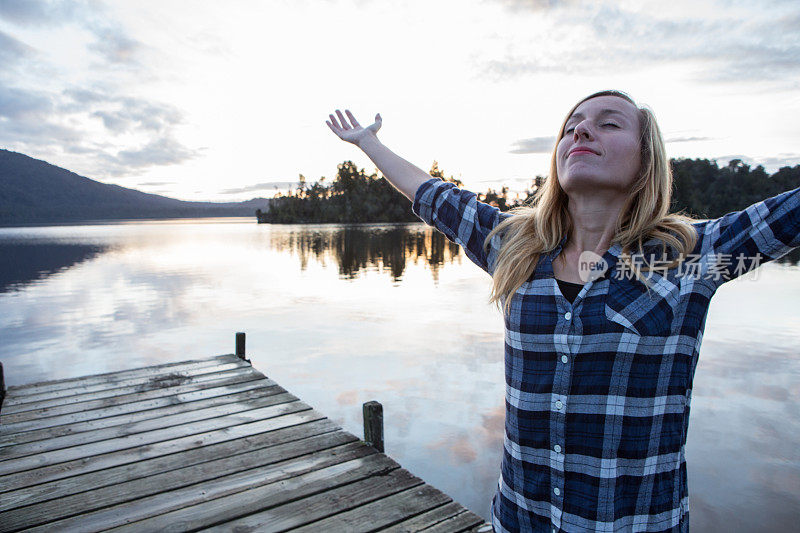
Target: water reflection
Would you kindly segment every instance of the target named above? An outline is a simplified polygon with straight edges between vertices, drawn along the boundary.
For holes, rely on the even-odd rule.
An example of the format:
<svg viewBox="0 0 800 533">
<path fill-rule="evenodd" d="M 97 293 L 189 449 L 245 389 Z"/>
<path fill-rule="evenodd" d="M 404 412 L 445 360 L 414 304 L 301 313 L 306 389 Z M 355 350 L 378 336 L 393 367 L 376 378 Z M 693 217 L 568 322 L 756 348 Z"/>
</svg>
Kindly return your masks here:
<svg viewBox="0 0 800 533">
<path fill-rule="evenodd" d="M 92 259 L 108 248 L 102 245 L 86 244 L 44 243 L 39 242 L 31 243 L 22 242 L 12 243 L 0 242 L 0 293 L 20 288 L 29 283 L 43 279 L 52 274 L 63 271 L 75 265 Z"/>
<path fill-rule="evenodd" d="M 364 270 L 374 270 L 388 273 L 395 282 L 401 280 L 409 260 L 415 264 L 421 259 L 429 266 L 433 278 L 437 281 L 440 266 L 458 260 L 459 246 L 445 238 L 443 234 L 418 224 L 404 225 L 339 225 L 294 227 L 288 231 L 272 231 L 270 245 L 279 252 L 288 252 L 299 257 L 301 270 L 306 270 L 310 257 L 323 264 L 332 257 L 338 265 L 340 277 L 344 279 L 355 279 Z"/>
</svg>

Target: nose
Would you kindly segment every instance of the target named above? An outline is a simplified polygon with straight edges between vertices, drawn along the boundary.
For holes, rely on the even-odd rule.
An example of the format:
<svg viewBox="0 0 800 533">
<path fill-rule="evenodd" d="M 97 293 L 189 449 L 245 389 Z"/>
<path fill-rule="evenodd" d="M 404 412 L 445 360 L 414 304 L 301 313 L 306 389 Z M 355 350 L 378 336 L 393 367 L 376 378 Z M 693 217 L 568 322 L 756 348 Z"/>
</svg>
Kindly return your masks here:
<svg viewBox="0 0 800 533">
<path fill-rule="evenodd" d="M 582 139 L 588 140 L 592 140 L 593 138 L 590 128 L 589 128 L 586 120 L 579 122 L 574 128 L 573 135 L 575 141 Z"/>
</svg>

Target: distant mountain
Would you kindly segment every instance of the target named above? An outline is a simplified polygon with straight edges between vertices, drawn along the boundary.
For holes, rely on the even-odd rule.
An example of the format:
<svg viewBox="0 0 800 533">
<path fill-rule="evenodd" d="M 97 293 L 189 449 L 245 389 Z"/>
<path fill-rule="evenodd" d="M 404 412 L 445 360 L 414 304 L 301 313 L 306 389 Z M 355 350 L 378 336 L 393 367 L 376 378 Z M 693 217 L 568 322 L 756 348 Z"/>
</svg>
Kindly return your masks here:
<svg viewBox="0 0 800 533">
<path fill-rule="evenodd" d="M 256 209 L 268 210 L 269 199 L 257 198 L 242 202 L 194 202 L 184 201 L 110 184 L 101 183 L 20 153 L 0 149 L 0 225 L 31 223 L 67 222 L 109 219 L 129 219 L 240 216 L 255 216 Z"/>
</svg>

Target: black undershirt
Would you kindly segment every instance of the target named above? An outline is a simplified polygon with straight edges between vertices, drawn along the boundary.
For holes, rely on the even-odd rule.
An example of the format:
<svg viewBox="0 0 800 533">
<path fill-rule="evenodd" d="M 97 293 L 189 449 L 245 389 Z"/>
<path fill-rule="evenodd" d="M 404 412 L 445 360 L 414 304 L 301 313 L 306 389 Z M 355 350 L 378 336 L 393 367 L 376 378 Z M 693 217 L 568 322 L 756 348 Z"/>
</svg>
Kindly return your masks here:
<svg viewBox="0 0 800 533">
<path fill-rule="evenodd" d="M 569 282 L 561 280 L 556 278 L 559 288 L 563 296 L 571 303 L 572 303 L 582 289 L 584 285 L 582 284 Z"/>
</svg>

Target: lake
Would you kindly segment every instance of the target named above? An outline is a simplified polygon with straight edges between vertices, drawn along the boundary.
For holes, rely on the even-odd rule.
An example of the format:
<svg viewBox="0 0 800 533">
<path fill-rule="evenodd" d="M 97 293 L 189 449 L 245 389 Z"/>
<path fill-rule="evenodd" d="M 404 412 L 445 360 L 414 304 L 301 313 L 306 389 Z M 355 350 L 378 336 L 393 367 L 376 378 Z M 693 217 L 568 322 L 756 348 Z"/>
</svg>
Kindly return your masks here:
<svg viewBox="0 0 800 533">
<path fill-rule="evenodd" d="M 416 475 L 485 518 L 499 477 L 504 428 L 503 319 L 499 311 L 487 303 L 492 280 L 441 234 L 422 224 L 302 225 L 259 225 L 251 218 L 119 222 L 0 229 L 0 353 L 7 385 L 93 374 L 234 352 L 234 332 L 246 331 L 248 355 L 255 367 L 348 431 L 363 438 L 361 404 L 372 399 L 383 403 L 386 453 Z M 693 532 L 792 531 L 800 519 L 800 348 L 800 267 L 795 257 L 768 263 L 749 276 L 723 285 L 712 300 L 694 382 L 686 455 Z"/>
</svg>

